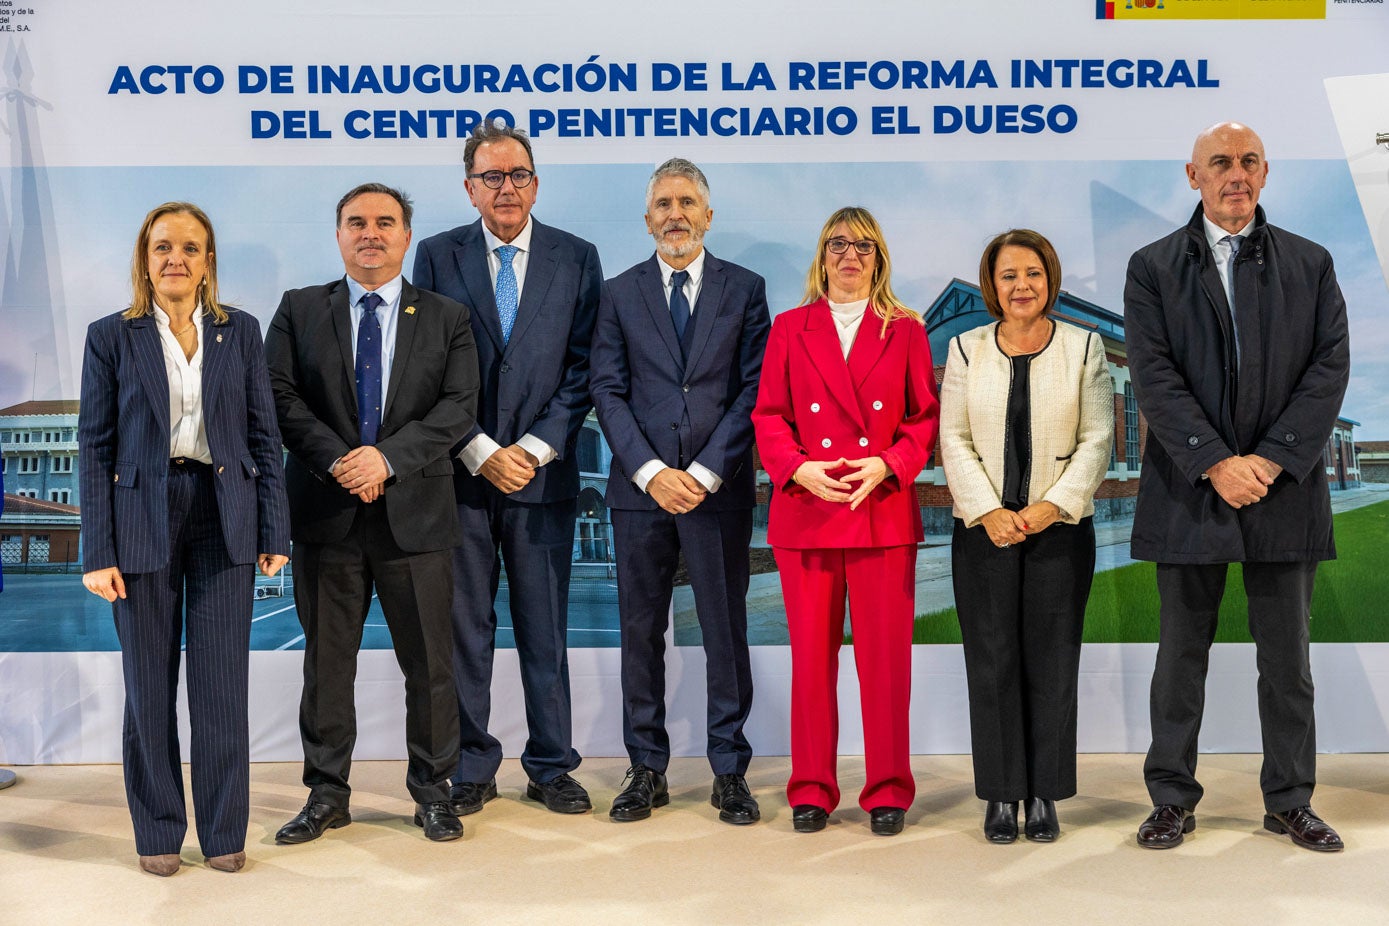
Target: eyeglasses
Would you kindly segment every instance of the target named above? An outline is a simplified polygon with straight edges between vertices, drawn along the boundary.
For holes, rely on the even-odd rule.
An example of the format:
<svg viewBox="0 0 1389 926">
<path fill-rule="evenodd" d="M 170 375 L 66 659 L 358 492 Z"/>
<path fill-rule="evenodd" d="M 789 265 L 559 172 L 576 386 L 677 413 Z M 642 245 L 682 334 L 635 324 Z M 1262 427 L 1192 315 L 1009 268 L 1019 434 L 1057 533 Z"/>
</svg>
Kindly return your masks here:
<svg viewBox="0 0 1389 926">
<path fill-rule="evenodd" d="M 527 187 L 536 176 L 532 170 L 521 168 L 508 171 L 494 170 L 478 173 L 473 173 L 466 175 L 471 179 L 480 179 L 485 186 L 496 191 L 502 187 L 505 180 L 509 177 L 514 187 L 519 189 Z"/>
<path fill-rule="evenodd" d="M 859 256 L 868 256 L 875 253 L 877 246 L 874 241 L 867 239 L 852 241 L 839 237 L 828 239 L 825 246 L 829 252 L 835 254 L 845 254 L 851 246 Z"/>
</svg>

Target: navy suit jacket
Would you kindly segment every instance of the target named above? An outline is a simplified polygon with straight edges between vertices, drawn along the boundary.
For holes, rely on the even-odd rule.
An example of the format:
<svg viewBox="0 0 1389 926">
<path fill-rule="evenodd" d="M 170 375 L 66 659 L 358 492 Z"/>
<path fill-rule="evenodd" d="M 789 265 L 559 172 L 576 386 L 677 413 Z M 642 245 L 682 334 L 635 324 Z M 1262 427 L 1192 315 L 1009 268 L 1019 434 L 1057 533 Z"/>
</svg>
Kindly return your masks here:
<svg viewBox="0 0 1389 926">
<path fill-rule="evenodd" d="M 371 504 L 384 504 L 395 543 L 407 553 L 421 553 L 451 548 L 459 542 L 458 522 L 452 502 L 450 449 L 474 423 L 478 384 L 476 355 L 466 307 L 404 281 L 397 322 L 395 352 L 376 446 L 394 470 L 382 497 Z M 336 543 L 347 537 L 361 503 L 327 472 L 337 459 L 359 445 L 352 324 L 346 280 L 330 283 L 286 292 L 267 333 L 266 352 L 279 422 L 290 457 L 286 469 L 295 542 Z"/>
<path fill-rule="evenodd" d="M 152 315 L 126 320 L 118 313 L 96 320 L 88 329 L 83 365 L 78 435 L 84 568 L 89 571 L 117 566 L 124 573 L 149 573 L 163 568 L 170 559 L 167 486 L 170 441 L 169 384 L 156 320 Z M 202 396 L 204 424 L 212 461 L 219 515 L 228 557 L 235 564 L 254 563 L 258 553 L 288 554 L 290 538 L 281 442 L 269 385 L 258 321 L 248 314 L 226 306 L 227 322 L 216 323 L 211 312 L 205 312 L 202 333 Z"/>
<path fill-rule="evenodd" d="M 657 503 L 630 480 L 633 474 L 652 458 L 683 470 L 695 461 L 719 476 L 724 484 L 700 505 L 719 511 L 755 506 L 755 472 L 752 458 L 753 430 L 751 420 L 770 324 L 763 277 L 739 266 L 718 259 L 706 251 L 700 292 L 693 310 L 688 361 L 684 358 L 669 308 L 656 255 L 605 283 L 593 345 L 591 390 L 598 417 L 614 456 L 606 496 L 610 509 L 655 510 Z"/>
<path fill-rule="evenodd" d="M 527 487 L 506 497 L 519 502 L 537 503 L 576 498 L 580 487 L 575 450 L 578 434 L 592 405 L 589 395 L 589 350 L 602 283 L 602 272 L 596 248 L 590 242 L 533 220 L 532 238 L 517 316 L 509 341 L 503 343 L 481 220 L 426 238 L 417 247 L 413 278 L 418 285 L 444 294 L 470 307 L 481 378 L 477 420 L 455 449 L 455 454 L 482 432 L 507 447 L 529 432 L 555 449 L 557 458 L 541 468 Z M 455 487 L 458 501 L 477 503 L 496 489 L 484 477 L 471 475 L 455 455 Z"/>
</svg>

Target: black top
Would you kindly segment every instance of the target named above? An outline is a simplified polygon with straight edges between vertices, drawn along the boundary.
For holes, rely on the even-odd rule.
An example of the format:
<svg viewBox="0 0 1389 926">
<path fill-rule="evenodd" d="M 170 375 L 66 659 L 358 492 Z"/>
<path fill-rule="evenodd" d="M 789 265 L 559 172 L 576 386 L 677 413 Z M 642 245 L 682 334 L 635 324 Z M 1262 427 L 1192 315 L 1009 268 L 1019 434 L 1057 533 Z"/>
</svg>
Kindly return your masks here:
<svg viewBox="0 0 1389 926">
<path fill-rule="evenodd" d="M 1028 484 L 1030 480 L 1031 452 L 1030 423 L 1030 363 L 1034 355 L 1011 356 L 1012 372 L 1005 421 L 1004 470 L 1002 497 L 1003 507 L 1011 511 L 1022 510 L 1028 503 Z"/>
</svg>

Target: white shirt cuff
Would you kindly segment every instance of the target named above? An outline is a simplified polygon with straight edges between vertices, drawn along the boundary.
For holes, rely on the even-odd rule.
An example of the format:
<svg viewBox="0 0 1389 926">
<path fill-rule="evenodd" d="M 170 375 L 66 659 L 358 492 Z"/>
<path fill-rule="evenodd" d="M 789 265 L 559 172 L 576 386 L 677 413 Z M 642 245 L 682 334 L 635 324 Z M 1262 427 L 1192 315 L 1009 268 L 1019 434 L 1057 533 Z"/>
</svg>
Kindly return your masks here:
<svg viewBox="0 0 1389 926">
<path fill-rule="evenodd" d="M 459 452 L 458 458 L 472 475 L 477 475 L 485 462 L 502 447 L 489 436 L 484 433 L 480 433 Z"/>
<path fill-rule="evenodd" d="M 639 490 L 646 493 L 649 481 L 667 466 L 659 459 L 653 459 L 642 465 L 633 476 L 632 480 Z"/>
<path fill-rule="evenodd" d="M 538 461 L 537 466 L 543 466 L 554 460 L 557 456 L 556 452 L 548 443 L 532 434 L 528 433 L 518 439 L 517 444 L 532 455 L 536 457 Z"/>
<path fill-rule="evenodd" d="M 692 462 L 686 471 L 711 494 L 717 492 L 723 483 L 722 478 L 706 467 L 696 462 Z"/>
</svg>

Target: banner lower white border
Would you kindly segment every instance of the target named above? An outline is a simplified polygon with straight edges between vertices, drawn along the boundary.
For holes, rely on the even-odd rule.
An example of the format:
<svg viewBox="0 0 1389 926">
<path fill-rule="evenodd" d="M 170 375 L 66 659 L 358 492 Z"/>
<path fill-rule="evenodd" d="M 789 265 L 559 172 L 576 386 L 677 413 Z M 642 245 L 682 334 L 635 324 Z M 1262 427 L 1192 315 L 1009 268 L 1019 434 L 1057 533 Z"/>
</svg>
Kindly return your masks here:
<svg viewBox="0 0 1389 926">
<path fill-rule="evenodd" d="M 123 695 L 119 652 L 101 653 L 3 653 L 0 662 L 0 765 L 120 762 Z M 1317 684 L 1318 746 L 1322 752 L 1389 752 L 1389 644 L 1314 644 L 1311 657 Z M 1156 647 L 1152 644 L 1093 644 L 1083 648 L 1080 682 L 1079 751 L 1135 754 L 1148 748 L 1148 689 Z M 912 726 L 913 754 L 961 754 L 970 752 L 967 697 L 961 647 L 933 644 L 914 648 Z M 1201 748 L 1204 752 L 1239 753 L 1262 750 L 1257 712 L 1255 655 L 1253 644 L 1219 644 L 1212 648 Z M 297 719 L 303 654 L 292 652 L 251 653 L 251 753 L 253 761 L 297 761 L 302 758 Z M 575 745 L 582 756 L 623 756 L 618 648 L 571 650 Z M 403 682 L 391 651 L 375 650 L 360 653 L 357 683 L 358 737 L 356 759 L 404 759 Z M 747 732 L 757 755 L 786 755 L 789 750 L 790 653 L 787 647 L 753 647 L 752 657 L 757 689 Z M 675 755 L 696 757 L 704 752 L 704 666 L 699 648 L 672 648 L 668 661 L 668 724 Z M 492 727 L 509 757 L 518 755 L 525 741 L 525 719 L 515 650 L 497 650 Z M 840 753 L 850 755 L 863 752 L 853 648 L 845 647 L 840 665 Z M 188 740 L 186 709 L 179 706 L 185 756 Z"/>
</svg>

